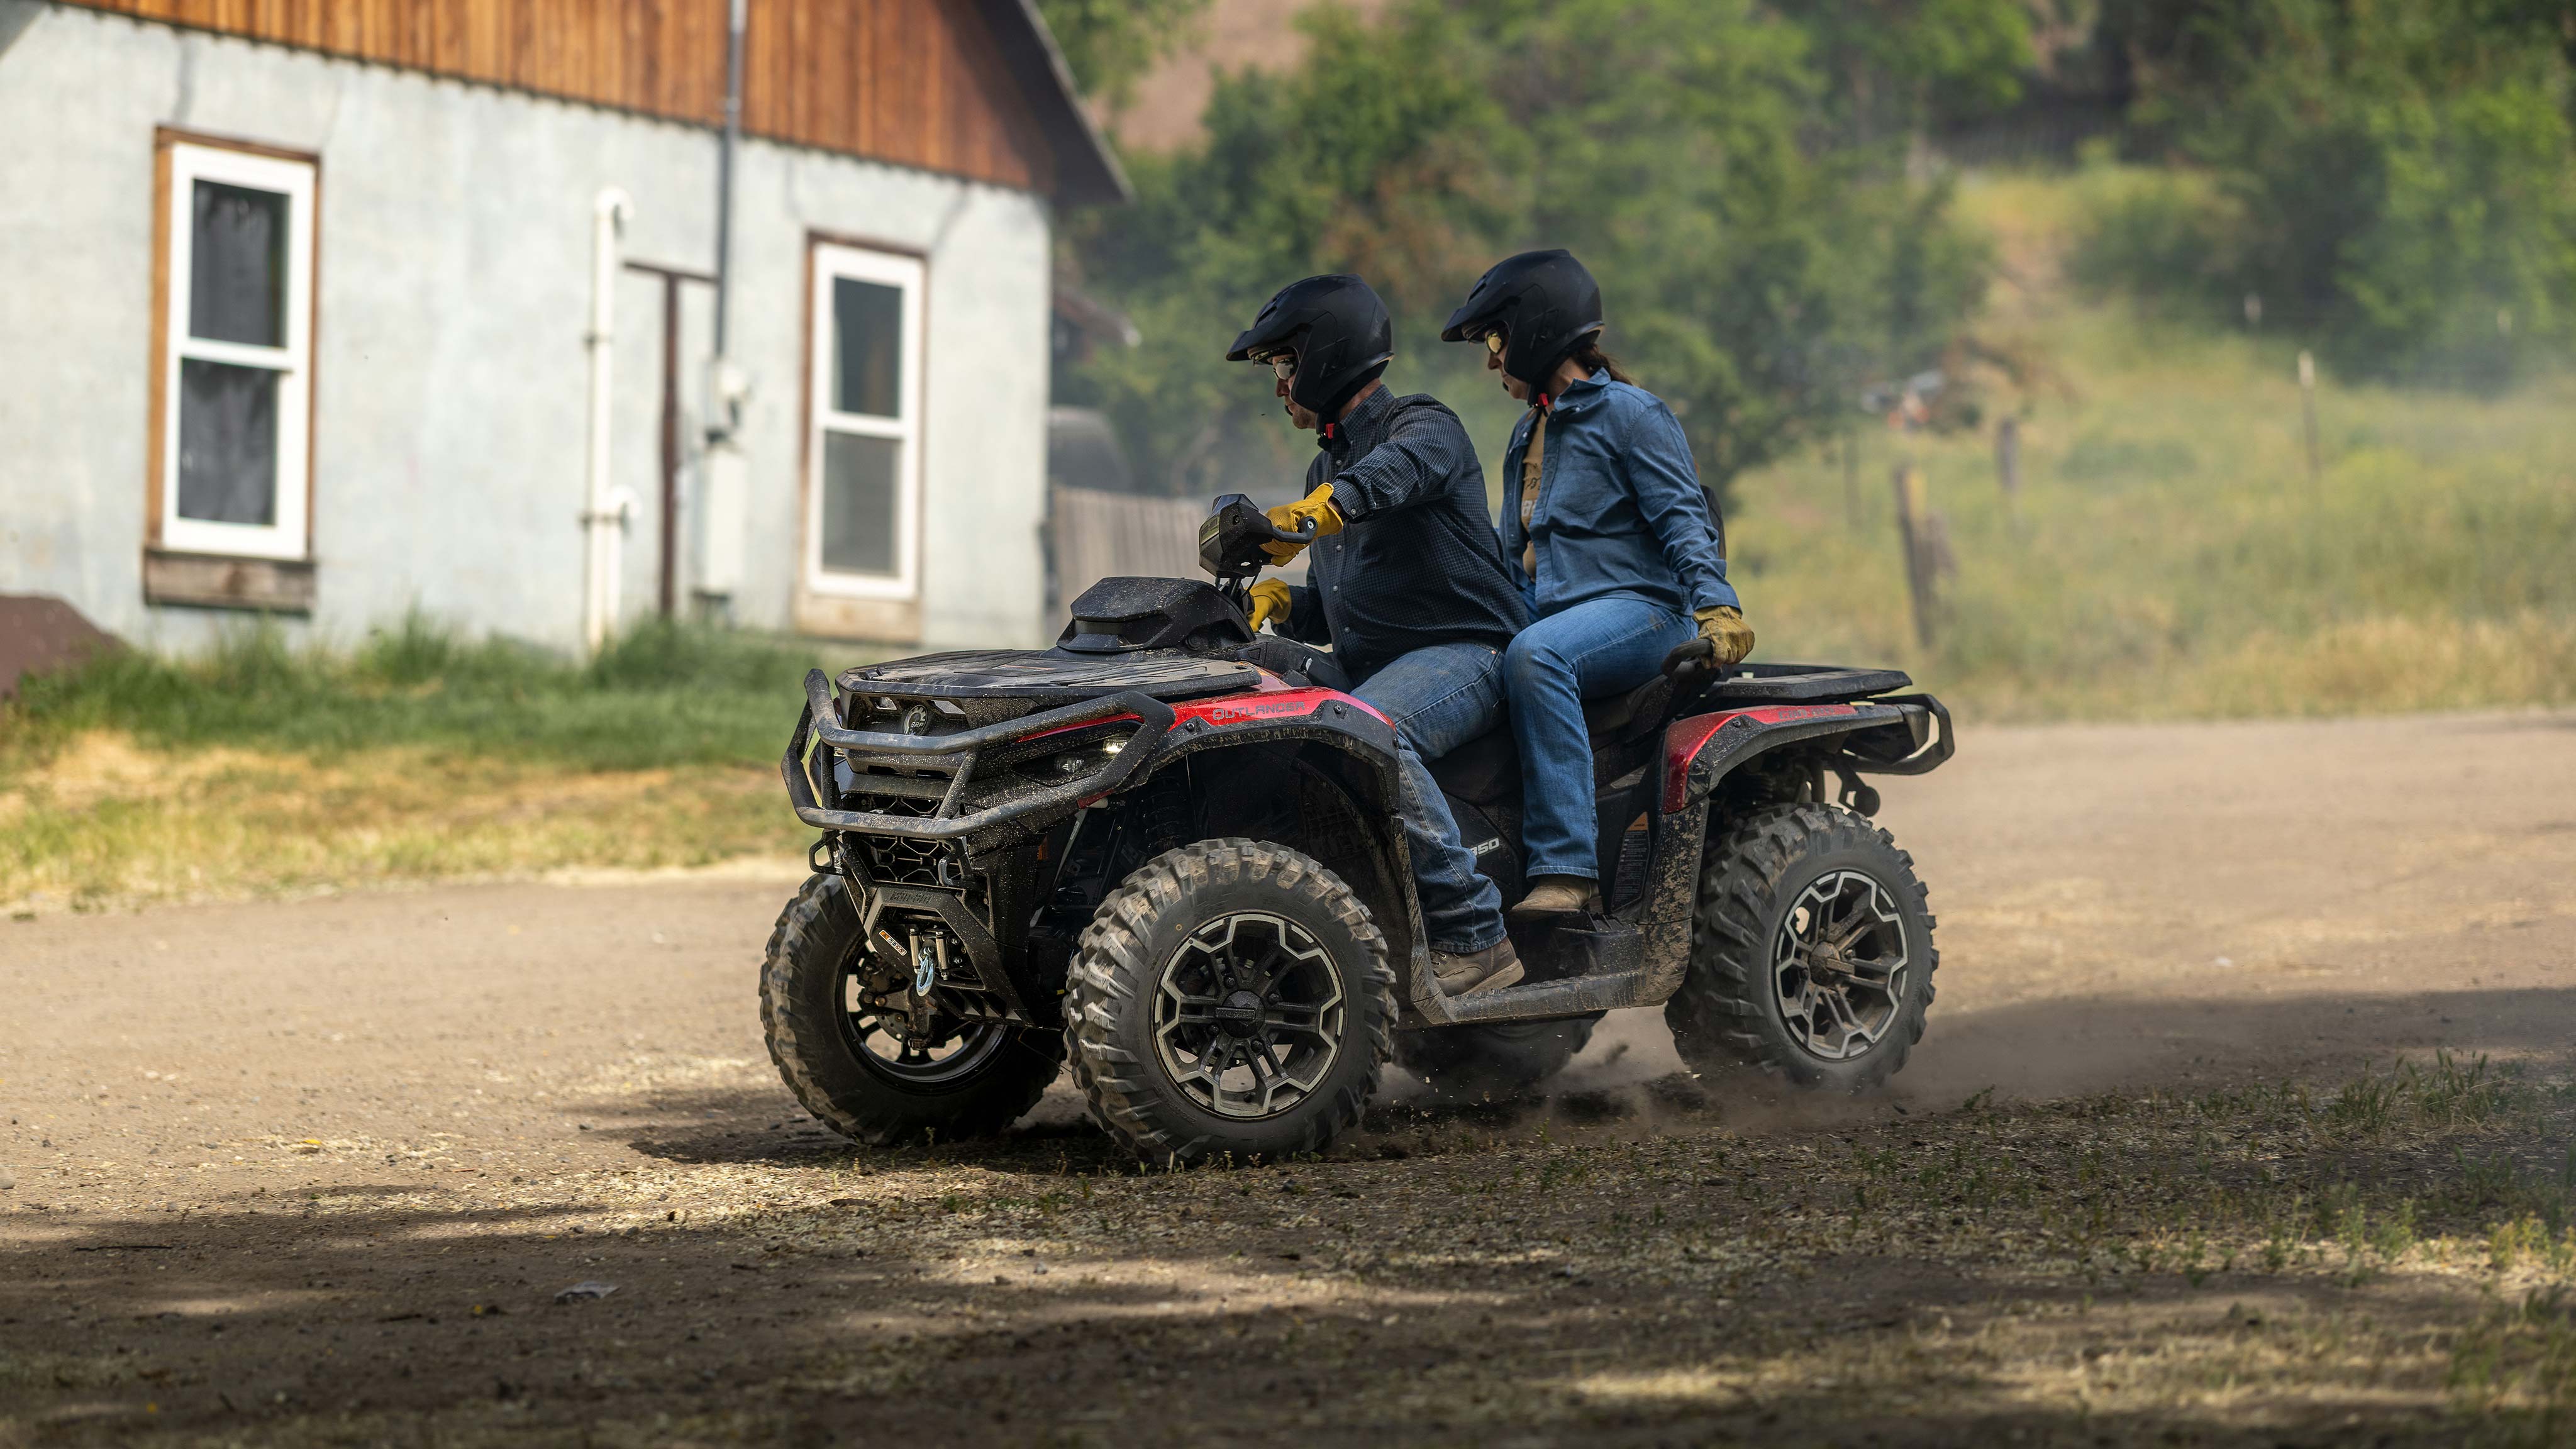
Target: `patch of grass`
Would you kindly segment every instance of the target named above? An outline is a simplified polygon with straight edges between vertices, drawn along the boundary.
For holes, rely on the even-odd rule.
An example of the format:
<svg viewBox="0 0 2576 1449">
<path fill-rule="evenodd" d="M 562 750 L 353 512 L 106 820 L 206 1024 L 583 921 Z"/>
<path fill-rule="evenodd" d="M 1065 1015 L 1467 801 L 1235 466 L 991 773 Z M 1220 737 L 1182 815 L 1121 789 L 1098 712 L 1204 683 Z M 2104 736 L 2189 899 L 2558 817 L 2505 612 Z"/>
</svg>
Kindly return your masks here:
<svg viewBox="0 0 2576 1449">
<path fill-rule="evenodd" d="M 2564 1445 L 2576 1436 L 2576 1305 L 2564 1283 L 2530 1289 L 2516 1300 L 2498 1304 L 2461 1337 L 2451 1359 L 2446 1382 L 2456 1404 L 2475 1429 L 2471 1444 L 2512 1447 Z"/>
<path fill-rule="evenodd" d="M 2089 177 L 1972 179 L 1961 205 L 1997 233 L 2007 272 L 1983 324 L 2003 352 L 2046 360 L 2017 387 L 1972 366 L 1961 381 L 1983 387 L 1993 414 L 1976 430 L 1910 437 L 1864 422 L 1848 483 L 1840 449 L 1824 448 L 1738 480 L 1730 561 L 1767 656 L 1897 664 L 1982 718 L 2189 717 L 2314 714 L 2576 702 L 2576 378 L 2561 373 L 2499 397 L 2320 380 L 2317 404 L 2323 475 L 2308 477 L 2293 336 L 2186 326 L 2080 298 L 2060 271 Z M 1931 649 L 1913 637 L 1889 474 L 1906 457 L 1923 468 L 1957 562 Z M 2019 496 L 2004 497 L 1994 450 L 1993 415 L 2022 409 Z"/>
<path fill-rule="evenodd" d="M 581 664 L 506 640 L 469 641 L 416 616 L 346 652 L 290 649 L 274 628 L 247 627 L 196 659 L 166 659 L 131 651 L 26 683 L 21 701 L 0 708 L 0 904 L 13 912 L 245 895 L 428 877 L 532 873 L 573 866 L 649 868 L 702 865 L 746 855 L 793 855 L 806 835 L 785 806 L 773 765 L 800 706 L 803 671 L 823 661 L 794 641 L 648 624 Z"/>
<path fill-rule="evenodd" d="M 72 739 L 47 762 L 0 787 L 0 910 L 102 909 L 153 901 L 224 898 L 462 875 L 526 875 L 568 867 L 654 868 L 700 866 L 746 856 L 794 857 L 809 835 L 784 805 L 774 767 L 701 763 L 646 770 L 569 770 L 557 764 L 393 745 L 334 751 L 327 757 L 229 747 L 144 749 L 123 733 L 96 730 Z"/>
<path fill-rule="evenodd" d="M 6 720 L 21 762 L 89 730 L 119 730 L 147 747 L 232 746 L 319 755 L 384 746 L 424 746 L 447 752 L 536 760 L 587 771 L 774 760 L 799 707 L 802 674 L 821 661 L 809 647 L 763 636 L 653 622 L 623 635 L 585 665 L 501 637 L 472 642 L 417 614 L 346 652 L 290 648 L 276 628 L 262 624 L 229 633 L 202 657 L 172 660 L 136 650 L 103 657 L 80 668 L 28 681 Z"/>
</svg>

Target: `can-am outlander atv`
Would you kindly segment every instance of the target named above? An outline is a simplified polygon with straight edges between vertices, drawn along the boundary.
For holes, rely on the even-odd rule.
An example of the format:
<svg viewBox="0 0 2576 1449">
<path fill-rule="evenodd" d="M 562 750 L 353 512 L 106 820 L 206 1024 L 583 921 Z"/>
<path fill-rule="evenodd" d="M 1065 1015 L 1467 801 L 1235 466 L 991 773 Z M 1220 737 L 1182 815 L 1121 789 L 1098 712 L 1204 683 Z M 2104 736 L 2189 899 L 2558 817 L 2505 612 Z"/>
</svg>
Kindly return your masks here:
<svg viewBox="0 0 2576 1449">
<path fill-rule="evenodd" d="M 1394 730 L 1362 700 L 1236 659 L 1251 642 L 1245 587 L 1282 534 L 1247 499 L 1228 495 L 1201 528 L 1201 564 L 1219 581 L 1107 578 L 1081 595 L 1052 649 L 945 653 L 806 678 L 808 701 L 781 766 L 798 817 L 824 832 L 811 849 L 815 873 L 784 911 L 768 946 L 760 994 L 768 1046 L 790 1089 L 824 1124 L 870 1144 L 994 1133 L 1030 1110 L 1067 1061 L 1101 1126 L 1156 1163 L 1231 1154 L 1239 1161 L 1315 1151 L 1356 1123 L 1389 1057 L 1435 1082 L 1477 1092 L 1519 1089 L 1564 1066 L 1608 1009 L 1662 1004 L 1681 1056 L 1696 1070 L 1747 1063 L 1800 1088 L 1848 1092 L 1875 1088 L 1903 1064 L 1933 996 L 1934 922 L 1908 856 L 1870 821 L 1879 797 L 1862 775 L 1925 773 L 1954 750 L 1947 711 L 1899 672 L 1761 663 L 1720 678 L 1689 667 L 1585 708 L 1594 748 L 1601 912 L 1511 923 L 1524 983 L 1450 1000 L 1432 977 L 1400 824 Z M 1507 727 L 1431 763 L 1466 842 L 1508 904 L 1521 897 L 1520 768 Z"/>
</svg>

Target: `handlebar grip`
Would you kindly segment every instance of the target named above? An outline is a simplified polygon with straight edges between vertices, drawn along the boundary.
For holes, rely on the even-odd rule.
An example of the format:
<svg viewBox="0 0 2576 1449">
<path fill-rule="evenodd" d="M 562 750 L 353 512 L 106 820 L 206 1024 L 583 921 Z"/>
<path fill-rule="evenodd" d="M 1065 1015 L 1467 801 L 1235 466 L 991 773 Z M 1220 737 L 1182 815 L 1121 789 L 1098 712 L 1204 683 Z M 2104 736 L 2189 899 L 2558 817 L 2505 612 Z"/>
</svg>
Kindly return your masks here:
<svg viewBox="0 0 2576 1449">
<path fill-rule="evenodd" d="M 1714 664 L 1714 647 L 1705 639 L 1695 638 L 1671 650 L 1660 667 L 1660 672 L 1678 686 L 1689 688 L 1705 682 L 1723 683 L 1735 673 L 1734 667 Z"/>
<path fill-rule="evenodd" d="M 1263 521 L 1273 541 L 1305 544 L 1311 544 L 1320 532 L 1320 521 L 1309 517 L 1303 530 L 1294 533 Z"/>
</svg>

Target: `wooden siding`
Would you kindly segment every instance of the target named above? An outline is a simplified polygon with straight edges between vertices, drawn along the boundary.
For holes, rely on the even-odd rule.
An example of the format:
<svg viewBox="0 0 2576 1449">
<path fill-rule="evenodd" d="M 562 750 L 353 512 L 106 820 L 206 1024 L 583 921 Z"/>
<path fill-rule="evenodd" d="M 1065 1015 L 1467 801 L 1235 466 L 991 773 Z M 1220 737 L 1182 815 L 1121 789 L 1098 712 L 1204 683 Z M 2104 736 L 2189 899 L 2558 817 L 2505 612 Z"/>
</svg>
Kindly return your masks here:
<svg viewBox="0 0 2576 1449">
<path fill-rule="evenodd" d="M 1032 190 L 1052 191 L 1057 174 L 1053 147 L 1005 62 L 981 9 L 969 0 L 749 0 L 743 127 L 749 134 Z M 726 0 L 67 0 L 100 10 L 710 126 L 722 121 Z"/>
</svg>

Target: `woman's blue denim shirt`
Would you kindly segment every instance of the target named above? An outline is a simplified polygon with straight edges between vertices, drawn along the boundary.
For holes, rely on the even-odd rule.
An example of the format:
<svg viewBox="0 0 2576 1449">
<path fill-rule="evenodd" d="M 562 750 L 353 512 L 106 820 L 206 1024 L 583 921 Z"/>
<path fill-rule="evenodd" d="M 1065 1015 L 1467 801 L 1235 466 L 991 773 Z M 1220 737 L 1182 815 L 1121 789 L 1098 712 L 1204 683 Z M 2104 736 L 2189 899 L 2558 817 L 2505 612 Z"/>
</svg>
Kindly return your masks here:
<svg viewBox="0 0 2576 1449">
<path fill-rule="evenodd" d="M 1644 601 L 1684 614 L 1713 605 L 1738 605 L 1683 430 L 1665 403 L 1641 388 L 1600 375 L 1571 385 L 1552 401 L 1542 459 L 1539 494 L 1528 532 L 1535 539 L 1536 577 L 1529 589 L 1532 617 L 1545 617 L 1596 598 L 1622 597 Z M 1522 471 L 1533 419 L 1525 414 L 1511 436 L 1502 464 L 1506 491 L 1501 530 L 1505 556 L 1517 573 L 1525 542 L 1520 516 Z"/>
</svg>

